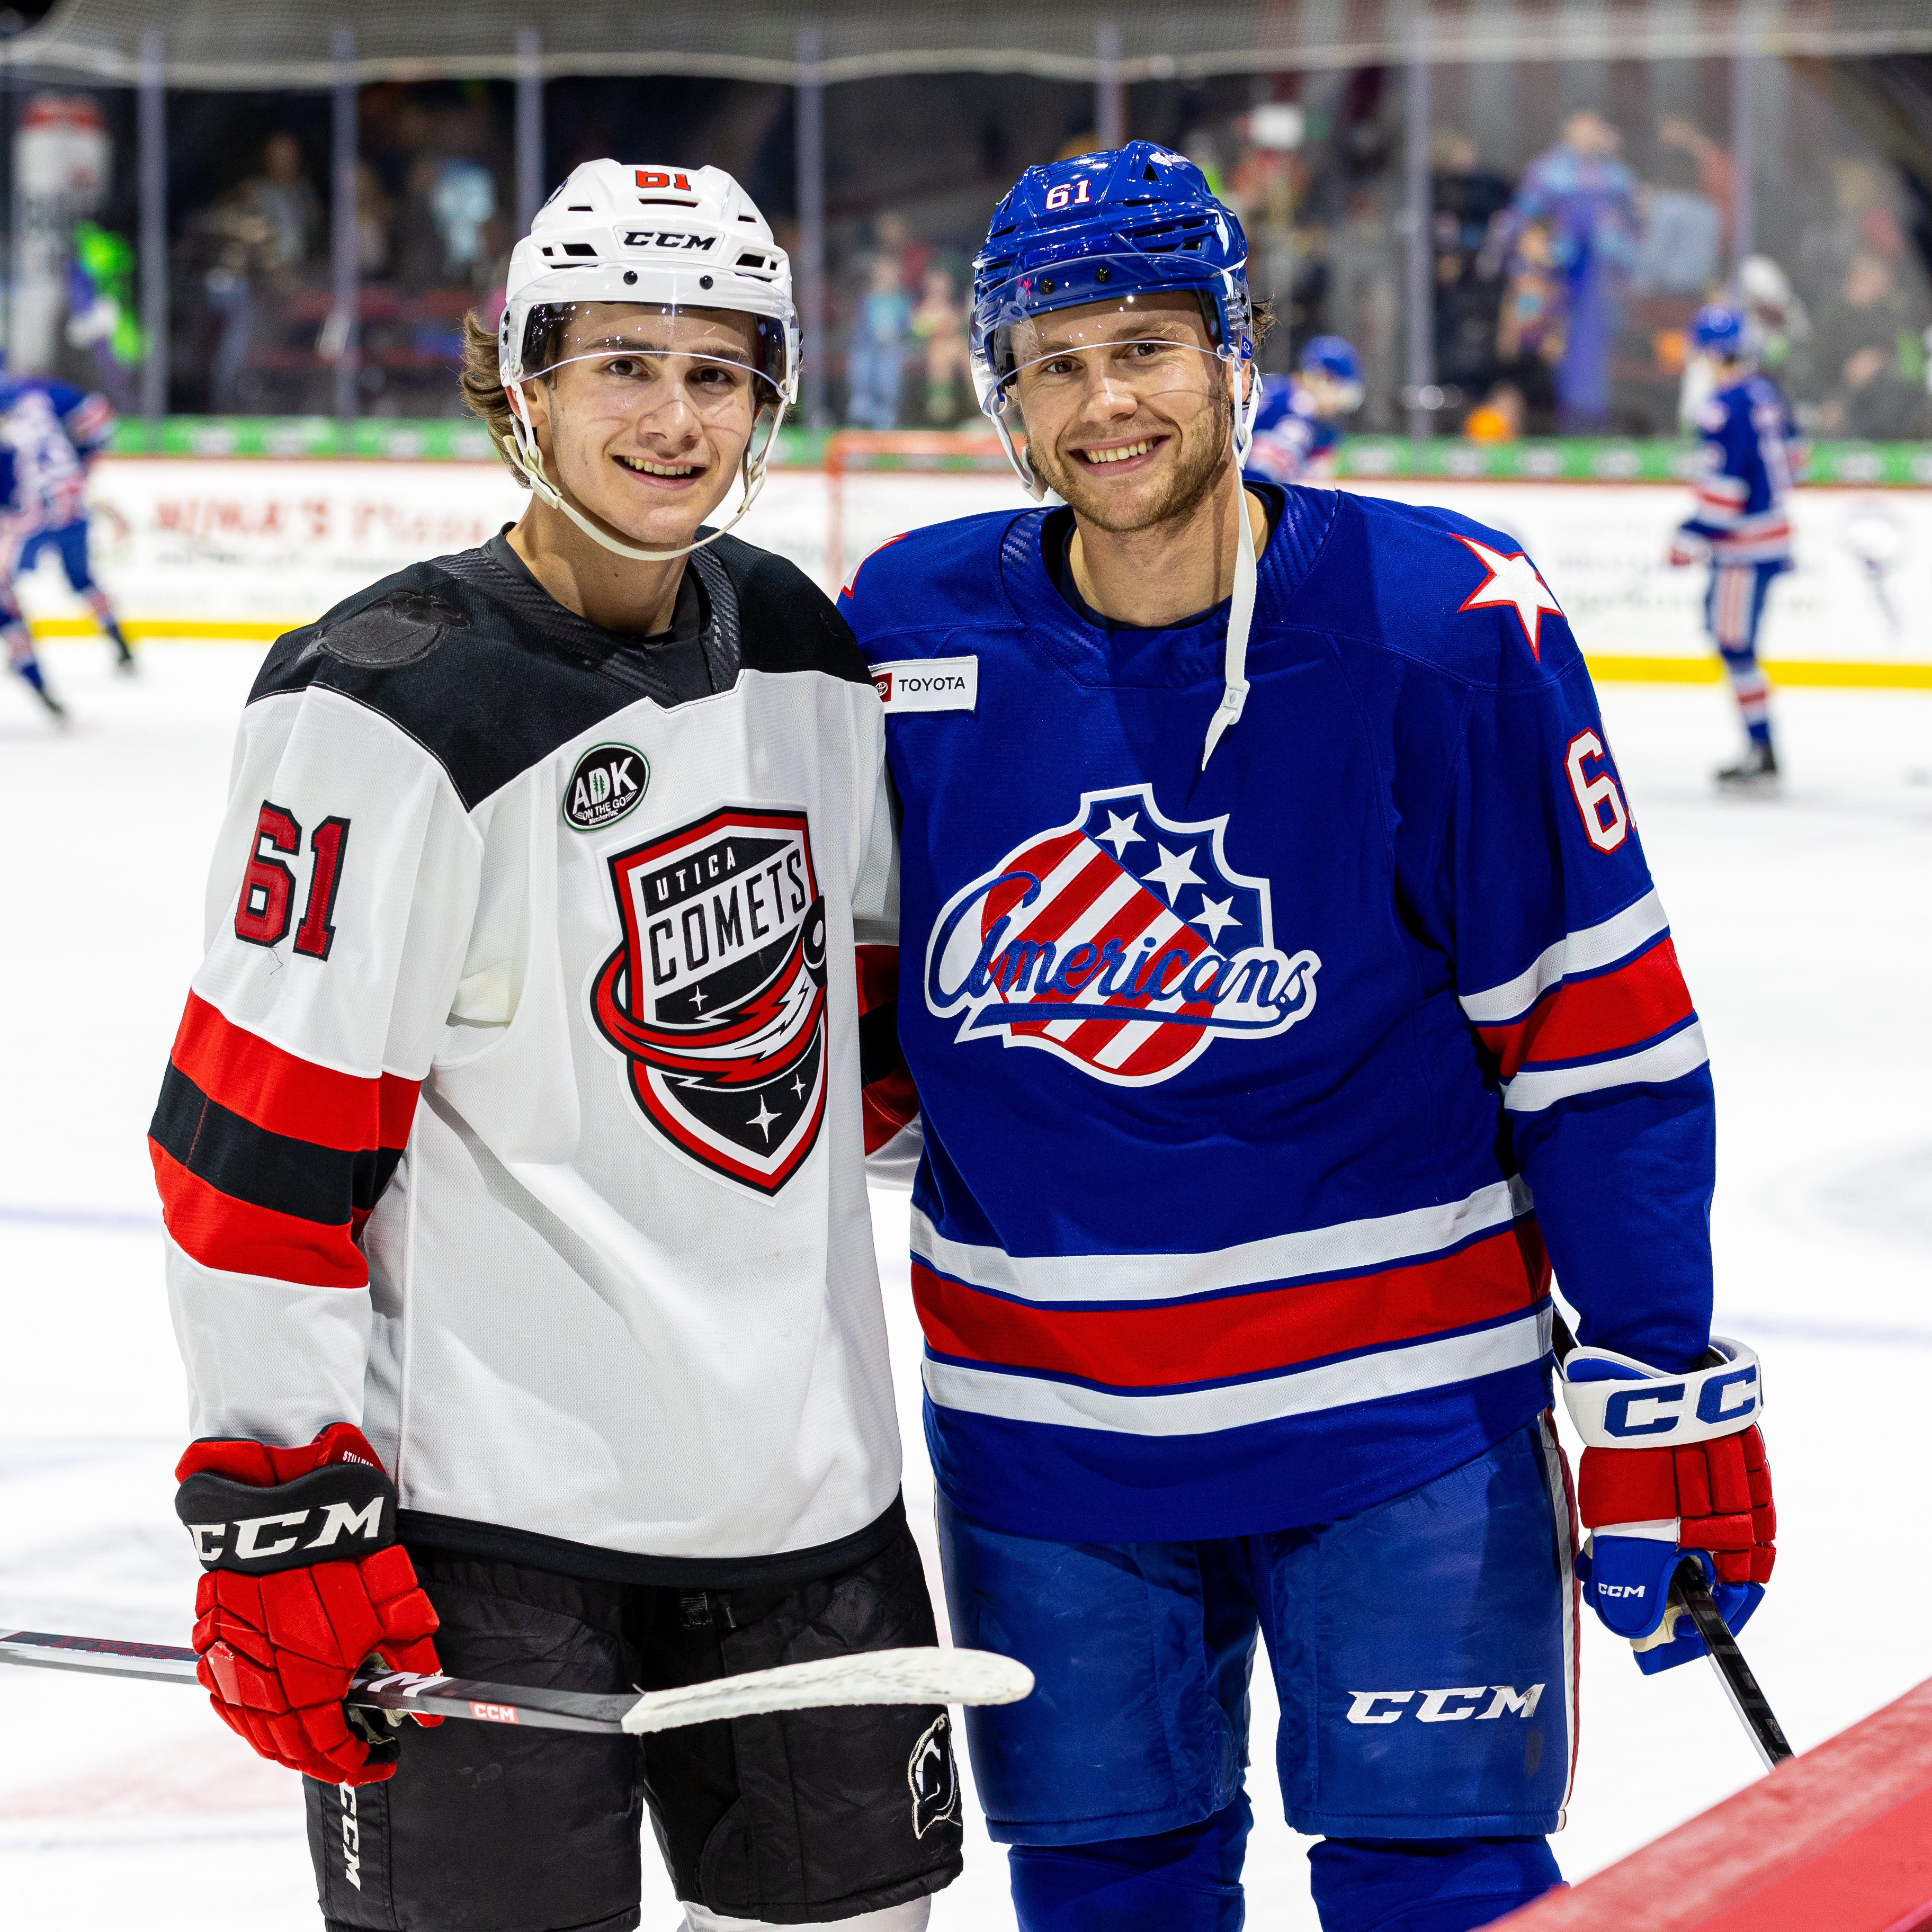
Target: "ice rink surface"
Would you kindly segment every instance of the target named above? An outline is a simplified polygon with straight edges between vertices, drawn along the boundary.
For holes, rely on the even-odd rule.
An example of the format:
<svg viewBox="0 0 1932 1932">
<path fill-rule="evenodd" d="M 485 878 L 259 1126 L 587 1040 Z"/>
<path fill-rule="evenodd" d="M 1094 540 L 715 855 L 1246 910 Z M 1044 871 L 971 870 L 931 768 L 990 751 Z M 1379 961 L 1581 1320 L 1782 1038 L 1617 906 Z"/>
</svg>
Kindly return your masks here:
<svg viewBox="0 0 1932 1932">
<path fill-rule="evenodd" d="M 1789 788 L 1775 802 L 1717 799 L 1708 769 L 1734 744 L 1728 700 L 1717 688 L 1608 686 L 1603 696 L 1614 746 L 1710 1041 L 1721 1107 L 1716 1232 L 1720 1328 L 1757 1346 L 1766 1360 L 1782 1534 L 1778 1575 L 1745 1647 L 1795 1743 L 1808 1747 L 1932 1673 L 1932 1552 L 1898 1506 L 1922 1490 L 1928 1438 L 1912 1379 L 1932 1362 L 1932 695 L 1797 690 L 1777 700 Z M 161 1287 L 158 1223 L 142 1136 L 199 944 L 203 875 L 226 777 L 232 728 L 259 654 L 238 646 L 151 646 L 137 682 L 112 680 L 105 646 L 76 643 L 48 653 L 77 725 L 57 738 L 14 680 L 0 680 L 0 1007 L 9 1017 L 0 1138 L 0 1624 L 185 1642 L 196 1570 L 170 1507 L 184 1402 Z M 12 1670 L 0 1672 L 0 1895 L 20 1932 L 273 1932 L 317 1925 L 294 1777 L 253 1760 L 189 1692 Z M 1582 1770 L 1558 1856 L 1570 1875 L 1586 1874 L 1751 1779 L 1757 1762 L 1706 1665 L 1646 1681 L 1620 1647 L 1586 1618 Z M 1265 1929 L 1312 1928 L 1302 1844 L 1282 1826 L 1270 1760 L 1272 1697 L 1257 1684 L 1250 1924 Z M 931 1486 L 919 1439 L 903 1198 L 879 1197 L 876 1222 L 909 1450 L 906 1488 L 915 1524 L 930 1522 Z M 1003 1858 L 974 1826 L 965 1879 L 940 1899 L 934 1922 L 949 1932 L 1008 1926 Z M 652 1860 L 646 1932 L 671 1932 L 679 1916 Z"/>
</svg>

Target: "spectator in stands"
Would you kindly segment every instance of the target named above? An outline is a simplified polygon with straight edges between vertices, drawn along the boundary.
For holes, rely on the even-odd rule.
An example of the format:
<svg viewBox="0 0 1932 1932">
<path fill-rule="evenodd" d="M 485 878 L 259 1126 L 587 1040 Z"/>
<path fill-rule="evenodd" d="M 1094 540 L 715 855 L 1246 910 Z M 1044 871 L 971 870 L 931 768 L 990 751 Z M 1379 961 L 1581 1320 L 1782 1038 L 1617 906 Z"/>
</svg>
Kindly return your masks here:
<svg viewBox="0 0 1932 1932">
<path fill-rule="evenodd" d="M 1713 292 L 1721 279 L 1720 265 L 1725 221 L 1724 212 L 1703 190 L 1696 160 L 1678 148 L 1666 148 L 1659 155 L 1658 180 L 1643 190 L 1644 233 L 1633 282 L 1637 294 L 1705 297 Z"/>
<path fill-rule="evenodd" d="M 1688 118 L 1666 116 L 1658 123 L 1658 134 L 1661 169 L 1673 178 L 1672 185 L 1694 190 L 1716 214 L 1717 232 L 1713 248 L 1714 270 L 1700 286 L 1699 292 L 1707 292 L 1716 279 L 1715 263 L 1729 260 L 1732 247 L 1732 226 L 1736 203 L 1736 168 L 1731 152 Z"/>
<path fill-rule="evenodd" d="M 868 286 L 854 318 L 847 358 L 848 421 L 858 426 L 888 431 L 896 426 L 912 304 L 904 286 L 900 258 L 896 252 L 880 252 L 871 259 Z"/>
<path fill-rule="evenodd" d="M 256 212 L 272 230 L 272 260 L 278 268 L 294 268 L 307 262 L 316 248 L 323 227 L 322 203 L 305 174 L 299 145 L 292 134 L 280 130 L 269 136 L 262 148 L 262 172 L 245 185 L 244 190 Z"/>
<path fill-rule="evenodd" d="M 1328 329 L 1346 337 L 1360 356 L 1365 398 L 1364 426 L 1383 430 L 1395 424 L 1402 382 L 1397 327 L 1402 247 L 1387 213 L 1382 188 L 1372 182 L 1356 188 L 1348 198 L 1344 215 L 1334 231 L 1329 249 L 1326 311 Z"/>
<path fill-rule="evenodd" d="M 255 333 L 257 290 L 269 279 L 278 264 L 281 241 L 272 220 L 263 213 L 248 182 L 221 196 L 191 221 L 188 252 L 200 260 L 200 279 L 204 302 L 214 327 L 214 344 L 209 360 L 209 408 L 217 414 L 233 413 L 243 406 L 242 377 Z"/>
<path fill-rule="evenodd" d="M 1608 426 L 1611 355 L 1620 326 L 1623 296 L 1638 255 L 1641 232 L 1635 176 L 1619 157 L 1621 136 L 1595 110 L 1584 110 L 1568 118 L 1558 144 L 1531 164 L 1518 188 L 1507 219 L 1516 254 L 1511 265 L 1513 290 L 1532 293 L 1552 273 L 1562 279 L 1562 346 L 1554 371 L 1558 423 L 1567 429 L 1588 432 Z M 1524 254 L 1525 239 L 1539 228 L 1546 238 L 1547 263 Z"/>
<path fill-rule="evenodd" d="M 1540 430 L 1548 427 L 1556 405 L 1555 374 L 1564 352 L 1568 323 L 1568 280 L 1557 259 L 1555 242 L 1549 224 L 1534 220 L 1522 226 L 1515 236 L 1511 269 L 1498 320 L 1497 345 L 1498 363 L 1505 377 L 1491 397 L 1506 388 L 1515 398 L 1514 432 L 1520 434 L 1526 419 Z"/>
<path fill-rule="evenodd" d="M 357 166 L 356 248 L 358 272 L 365 280 L 379 278 L 386 273 L 389 264 L 392 206 L 376 170 L 367 161 L 359 161 Z"/>
<path fill-rule="evenodd" d="M 925 418 L 934 426 L 956 424 L 971 412 L 975 407 L 971 384 L 966 311 L 950 272 L 944 266 L 933 266 L 926 272 L 921 302 L 910 318 L 910 332 L 923 346 L 925 376 Z"/>
<path fill-rule="evenodd" d="M 1475 142 L 1460 131 L 1440 128 L 1432 137 L 1431 183 L 1433 323 L 1436 381 L 1470 398 L 1482 395 L 1494 382 L 1497 368 L 1497 337 L 1504 289 L 1500 258 L 1490 239 L 1510 200 L 1510 185 L 1502 175 L 1480 166 Z"/>
<path fill-rule="evenodd" d="M 1820 318 L 1818 356 L 1820 376 L 1832 386 L 1816 412 L 1816 427 L 1826 434 L 1874 439 L 1912 439 L 1927 434 L 1926 350 L 1923 320 L 1901 290 L 1893 266 L 1878 254 L 1861 252 L 1852 255 L 1839 300 Z"/>
<path fill-rule="evenodd" d="M 482 263 L 484 226 L 496 209 L 495 178 L 489 168 L 472 159 L 451 157 L 439 163 L 430 204 L 442 242 L 444 274 L 452 281 L 469 285 L 475 281 Z"/>
</svg>

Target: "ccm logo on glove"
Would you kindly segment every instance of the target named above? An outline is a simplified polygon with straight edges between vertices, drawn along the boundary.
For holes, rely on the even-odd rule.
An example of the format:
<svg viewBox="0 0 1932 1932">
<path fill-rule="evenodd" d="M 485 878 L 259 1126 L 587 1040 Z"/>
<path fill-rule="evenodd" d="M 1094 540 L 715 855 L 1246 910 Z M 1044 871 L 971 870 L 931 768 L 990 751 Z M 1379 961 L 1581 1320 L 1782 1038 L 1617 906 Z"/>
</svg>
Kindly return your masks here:
<svg viewBox="0 0 1932 1932">
<path fill-rule="evenodd" d="M 1690 1413 L 1702 1424 L 1738 1427 L 1756 1413 L 1758 1370 L 1754 1364 L 1723 1375 L 1705 1376 L 1699 1382 L 1694 1410 L 1685 1411 L 1690 1386 L 1683 1381 L 1634 1390 L 1620 1390 L 1609 1396 L 1604 1408 L 1603 1427 L 1607 1435 L 1622 1441 L 1676 1434 Z"/>
<path fill-rule="evenodd" d="M 382 1470 L 343 1462 L 277 1487 L 274 1514 L 261 1514 L 262 1489 L 205 1473 L 192 1477 L 177 1491 L 176 1511 L 190 1534 L 202 1567 L 262 1575 L 312 1564 L 326 1555 L 344 1558 L 363 1558 L 388 1546 L 394 1541 L 392 1486 Z"/>
</svg>

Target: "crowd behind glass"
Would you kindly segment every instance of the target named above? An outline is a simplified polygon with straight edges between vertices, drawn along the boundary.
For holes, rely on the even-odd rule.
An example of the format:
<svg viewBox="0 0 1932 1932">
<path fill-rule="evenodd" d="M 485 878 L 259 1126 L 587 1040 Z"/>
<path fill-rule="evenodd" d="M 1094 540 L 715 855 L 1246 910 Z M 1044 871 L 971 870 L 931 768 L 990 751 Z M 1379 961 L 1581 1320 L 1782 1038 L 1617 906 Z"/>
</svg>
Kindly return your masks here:
<svg viewBox="0 0 1932 1932">
<path fill-rule="evenodd" d="M 1408 252 L 1400 76 L 1384 70 L 1241 83 L 1244 103 L 1213 90 L 1162 100 L 1160 130 L 1200 164 L 1248 227 L 1253 283 L 1276 315 L 1264 365 L 1281 370 L 1313 335 L 1342 334 L 1361 356 L 1366 394 L 1357 430 L 1402 430 L 1419 399 L 1441 435 L 1675 434 L 1685 410 L 1686 325 L 1700 304 L 1722 297 L 1752 312 L 1763 360 L 1814 436 L 1883 439 L 1932 437 L 1932 182 L 1833 105 L 1827 80 L 1762 62 L 1777 98 L 1756 112 L 1750 192 L 1741 197 L 1721 62 L 1639 68 L 1636 88 L 1570 73 L 1531 147 L 1507 74 L 1445 69 L 1435 92 L 1428 160 L 1432 382 L 1413 386 L 1403 310 Z M 380 416 L 453 414 L 462 315 L 498 290 L 514 232 L 506 99 L 501 88 L 392 86 L 364 90 L 356 183 L 362 409 Z M 256 107 L 200 176 L 202 192 L 171 212 L 171 407 L 196 413 L 325 412 L 343 323 L 332 312 L 326 131 L 318 116 L 278 127 Z M 831 421 L 879 429 L 955 426 L 974 419 L 965 328 L 970 261 L 994 187 L 1018 164 L 1091 148 L 1090 104 L 1071 90 L 1065 137 L 1034 152 L 934 152 L 929 190 L 872 198 L 860 181 L 829 184 L 827 340 L 819 344 Z M 789 136 L 775 98 L 764 144 L 764 200 L 788 244 Z M 98 340 L 67 342 L 64 374 L 132 388 Z M 553 112 L 549 160 L 559 176 L 581 156 Z"/>
</svg>

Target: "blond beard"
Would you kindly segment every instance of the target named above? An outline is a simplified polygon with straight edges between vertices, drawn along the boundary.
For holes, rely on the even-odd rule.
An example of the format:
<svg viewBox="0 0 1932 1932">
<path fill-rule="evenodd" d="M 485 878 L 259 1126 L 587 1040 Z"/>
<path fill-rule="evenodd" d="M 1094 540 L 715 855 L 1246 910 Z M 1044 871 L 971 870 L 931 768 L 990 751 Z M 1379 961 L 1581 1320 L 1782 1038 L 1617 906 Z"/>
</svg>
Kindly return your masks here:
<svg viewBox="0 0 1932 1932">
<path fill-rule="evenodd" d="M 1088 473 L 1076 464 L 1063 465 L 1042 450 L 1028 452 L 1039 475 L 1073 508 L 1077 518 L 1109 534 L 1124 535 L 1185 519 L 1211 496 L 1220 482 L 1226 464 L 1232 425 L 1228 421 L 1226 380 L 1218 385 L 1220 394 L 1210 406 L 1220 412 L 1222 434 L 1204 440 L 1190 455 L 1184 437 L 1181 455 L 1166 488 L 1130 521 L 1118 521 L 1106 502 L 1105 490 L 1088 488 Z"/>
</svg>

